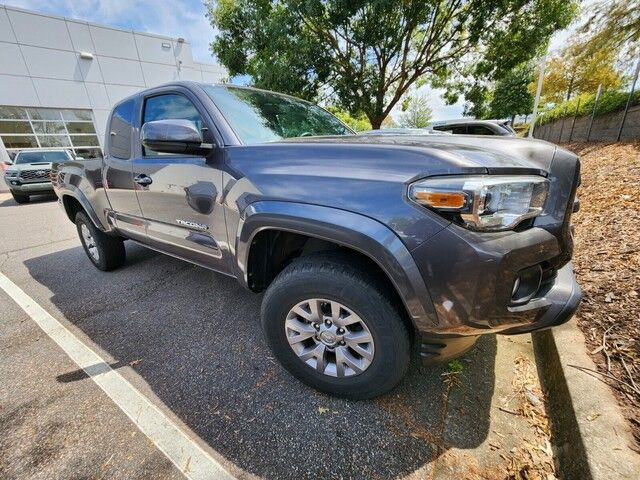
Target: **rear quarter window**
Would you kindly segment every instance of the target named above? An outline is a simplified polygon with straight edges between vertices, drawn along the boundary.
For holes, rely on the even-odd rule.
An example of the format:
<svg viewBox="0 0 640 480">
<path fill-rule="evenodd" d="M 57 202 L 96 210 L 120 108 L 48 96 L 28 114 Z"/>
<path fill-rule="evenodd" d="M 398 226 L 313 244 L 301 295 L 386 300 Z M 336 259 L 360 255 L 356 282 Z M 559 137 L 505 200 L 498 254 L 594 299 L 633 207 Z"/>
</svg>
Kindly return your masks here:
<svg viewBox="0 0 640 480">
<path fill-rule="evenodd" d="M 107 141 L 110 155 L 117 158 L 124 159 L 131 159 L 131 153 L 132 135 L 133 127 L 132 125 L 135 102 L 133 99 L 124 102 L 115 107 L 111 117 Z"/>
<path fill-rule="evenodd" d="M 471 125 L 468 129 L 469 134 L 474 135 L 495 135 L 495 132 L 487 127 L 479 125 Z"/>
</svg>

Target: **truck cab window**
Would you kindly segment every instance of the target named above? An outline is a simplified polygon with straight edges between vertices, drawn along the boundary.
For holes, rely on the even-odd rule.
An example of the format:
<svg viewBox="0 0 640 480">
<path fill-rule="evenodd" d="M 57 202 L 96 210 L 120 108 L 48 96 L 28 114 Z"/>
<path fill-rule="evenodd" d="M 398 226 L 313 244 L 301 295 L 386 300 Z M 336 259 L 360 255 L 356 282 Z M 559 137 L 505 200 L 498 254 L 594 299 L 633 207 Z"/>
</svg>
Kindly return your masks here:
<svg viewBox="0 0 640 480">
<path fill-rule="evenodd" d="M 150 97 L 145 102 L 143 120 L 143 124 L 151 121 L 171 119 L 183 119 L 192 121 L 201 132 L 204 126 L 205 126 L 197 109 L 189 99 L 180 94 L 168 94 Z M 143 147 L 145 156 L 151 156 L 166 155 Z"/>
<path fill-rule="evenodd" d="M 131 145 L 132 123 L 135 100 L 128 100 L 117 106 L 115 108 L 111 117 L 110 126 L 107 133 L 107 142 L 110 155 L 117 158 L 128 160 L 131 156 Z"/>
</svg>

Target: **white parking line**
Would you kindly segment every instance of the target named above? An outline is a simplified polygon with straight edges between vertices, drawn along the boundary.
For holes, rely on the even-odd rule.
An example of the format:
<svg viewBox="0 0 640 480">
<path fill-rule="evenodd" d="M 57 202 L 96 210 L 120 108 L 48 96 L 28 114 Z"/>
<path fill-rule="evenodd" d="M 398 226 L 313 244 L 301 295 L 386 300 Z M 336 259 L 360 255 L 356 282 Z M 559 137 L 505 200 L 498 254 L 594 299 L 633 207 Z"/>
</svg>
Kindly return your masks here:
<svg viewBox="0 0 640 480">
<path fill-rule="evenodd" d="M 20 288 L 0 272 L 0 286 L 36 323 L 50 338 L 54 340 L 71 359 L 91 377 L 94 381 L 130 419 L 188 479 L 230 479 L 234 478 L 223 466 L 193 440 L 178 426 L 123 377 L 109 366 L 102 357 L 93 351 L 57 320 L 46 311 Z"/>
</svg>

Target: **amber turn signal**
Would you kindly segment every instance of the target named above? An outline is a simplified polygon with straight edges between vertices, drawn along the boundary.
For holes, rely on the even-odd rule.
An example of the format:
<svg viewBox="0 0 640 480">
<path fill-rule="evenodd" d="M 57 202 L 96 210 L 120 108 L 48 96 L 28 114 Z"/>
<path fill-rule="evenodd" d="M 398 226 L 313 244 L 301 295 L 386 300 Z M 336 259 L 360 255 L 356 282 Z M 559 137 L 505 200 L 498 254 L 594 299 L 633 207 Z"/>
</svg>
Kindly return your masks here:
<svg viewBox="0 0 640 480">
<path fill-rule="evenodd" d="M 463 193 L 457 192 L 443 192 L 423 190 L 416 190 L 414 194 L 415 200 L 432 207 L 435 208 L 460 209 L 464 207 L 466 202 L 466 197 Z"/>
</svg>

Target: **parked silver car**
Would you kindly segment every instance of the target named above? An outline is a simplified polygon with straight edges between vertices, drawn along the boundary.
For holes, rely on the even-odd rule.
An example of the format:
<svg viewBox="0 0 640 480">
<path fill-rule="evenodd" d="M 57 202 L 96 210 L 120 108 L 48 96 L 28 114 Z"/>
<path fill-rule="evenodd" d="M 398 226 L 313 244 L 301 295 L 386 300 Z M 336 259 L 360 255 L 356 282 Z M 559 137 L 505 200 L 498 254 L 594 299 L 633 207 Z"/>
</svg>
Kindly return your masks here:
<svg viewBox="0 0 640 480">
<path fill-rule="evenodd" d="M 455 134 L 480 135 L 508 136 L 515 137 L 516 133 L 507 121 L 493 120 L 465 120 L 461 121 L 453 121 L 438 125 L 432 126 L 433 130 Z"/>
<path fill-rule="evenodd" d="M 442 131 L 437 131 L 430 127 L 426 128 L 393 128 L 377 129 L 360 132 L 361 135 L 437 135 L 450 134 L 450 132 Z"/>
</svg>

